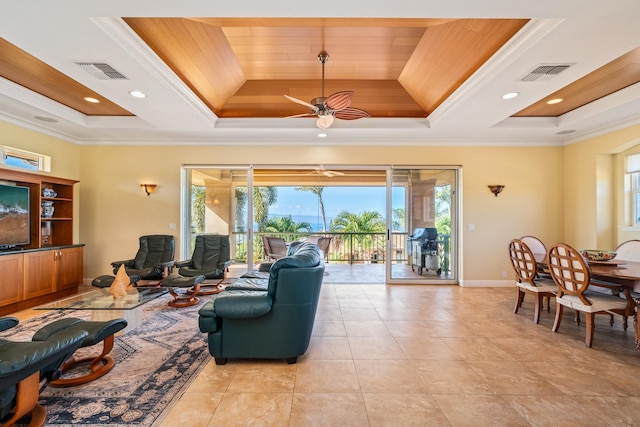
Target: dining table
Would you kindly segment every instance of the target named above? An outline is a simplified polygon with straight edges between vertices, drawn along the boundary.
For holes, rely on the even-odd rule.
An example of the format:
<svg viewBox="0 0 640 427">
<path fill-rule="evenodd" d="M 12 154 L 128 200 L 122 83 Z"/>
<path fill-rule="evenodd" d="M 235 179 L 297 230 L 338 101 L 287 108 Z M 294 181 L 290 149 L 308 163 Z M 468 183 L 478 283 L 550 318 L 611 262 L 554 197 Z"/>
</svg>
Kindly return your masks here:
<svg viewBox="0 0 640 427">
<path fill-rule="evenodd" d="M 636 262 L 620 260 L 615 259 L 607 261 L 587 261 L 592 279 L 594 279 L 618 284 L 636 293 L 640 293 L 640 262 Z M 640 309 L 640 296 L 631 294 L 632 298 L 635 303 L 634 318 L 634 323 L 635 341 L 636 349 L 640 350 L 640 325 L 638 322 L 638 312 Z M 534 254 L 537 263 L 539 267 L 547 268 L 548 263 L 546 254 Z"/>
</svg>

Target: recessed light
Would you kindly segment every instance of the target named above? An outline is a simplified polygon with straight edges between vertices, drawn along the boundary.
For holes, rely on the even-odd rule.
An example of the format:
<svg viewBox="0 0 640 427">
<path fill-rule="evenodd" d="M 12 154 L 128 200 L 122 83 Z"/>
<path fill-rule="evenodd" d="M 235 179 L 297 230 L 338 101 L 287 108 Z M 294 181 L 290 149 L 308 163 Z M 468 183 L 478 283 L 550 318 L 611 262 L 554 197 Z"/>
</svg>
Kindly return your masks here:
<svg viewBox="0 0 640 427">
<path fill-rule="evenodd" d="M 327 133 L 323 131 L 319 132 L 317 136 L 320 138 L 325 138 L 327 137 Z"/>
<path fill-rule="evenodd" d="M 550 105 L 557 104 L 564 101 L 563 100 L 562 98 L 554 98 L 556 99 L 552 99 L 546 102 L 546 104 Z"/>
<path fill-rule="evenodd" d="M 35 119 L 45 122 L 52 123 L 57 123 L 58 121 L 59 120 L 50 117 L 42 116 L 34 116 Z"/>
<path fill-rule="evenodd" d="M 571 129 L 569 130 L 565 130 L 557 132 L 556 131 L 556 135 L 565 135 L 570 134 L 575 132 L 576 130 Z"/>
<path fill-rule="evenodd" d="M 144 98 L 147 96 L 143 92 L 135 90 L 129 92 L 130 95 L 136 98 Z"/>
<path fill-rule="evenodd" d="M 91 103 L 99 103 L 101 102 L 97 99 L 92 97 L 85 97 L 84 100 Z"/>
<path fill-rule="evenodd" d="M 503 99 L 507 100 L 508 99 L 512 99 L 518 96 L 520 94 L 517 92 L 511 92 L 503 95 L 502 98 Z"/>
</svg>

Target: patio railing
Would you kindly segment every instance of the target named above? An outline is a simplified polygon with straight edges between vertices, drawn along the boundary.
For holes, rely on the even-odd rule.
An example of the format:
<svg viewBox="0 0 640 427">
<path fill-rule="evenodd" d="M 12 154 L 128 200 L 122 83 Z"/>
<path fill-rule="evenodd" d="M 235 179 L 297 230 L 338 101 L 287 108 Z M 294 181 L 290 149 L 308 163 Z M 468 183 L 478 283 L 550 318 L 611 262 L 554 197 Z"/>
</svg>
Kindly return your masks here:
<svg viewBox="0 0 640 427">
<path fill-rule="evenodd" d="M 327 255 L 328 262 L 353 264 L 358 263 L 386 263 L 385 255 L 386 233 L 327 232 L 315 233 L 254 233 L 255 237 L 253 247 L 254 261 L 259 261 L 265 259 L 261 236 L 266 235 L 284 238 L 288 242 L 302 241 L 312 236 L 320 236 L 331 237 L 331 241 Z M 408 263 L 411 251 L 407 233 L 394 231 L 391 235 L 392 243 L 392 263 Z M 243 232 L 237 232 L 232 235 L 235 245 L 235 253 L 231 256 L 238 262 L 246 262 L 247 250 L 247 234 Z M 439 235 L 439 242 L 441 261 L 443 271 L 449 271 L 449 235 Z"/>
</svg>

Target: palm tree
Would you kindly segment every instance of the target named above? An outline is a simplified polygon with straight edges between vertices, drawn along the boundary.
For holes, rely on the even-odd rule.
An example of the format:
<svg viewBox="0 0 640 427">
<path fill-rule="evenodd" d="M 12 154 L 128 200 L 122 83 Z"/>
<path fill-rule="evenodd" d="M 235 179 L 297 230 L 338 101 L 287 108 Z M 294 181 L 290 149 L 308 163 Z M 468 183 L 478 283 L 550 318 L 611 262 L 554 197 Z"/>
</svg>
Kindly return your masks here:
<svg viewBox="0 0 640 427">
<path fill-rule="evenodd" d="M 258 231 L 263 231 L 267 220 L 268 221 L 269 207 L 277 201 L 278 194 L 277 187 L 273 187 L 254 187 L 253 203 L 254 219 L 258 226 Z"/>
<path fill-rule="evenodd" d="M 325 209 L 322 194 L 325 187 L 321 186 L 301 186 L 299 187 L 295 187 L 295 191 L 303 191 L 310 192 L 314 194 L 318 197 L 319 205 L 321 213 L 323 226 L 322 230 L 323 232 L 327 230 L 326 218 L 325 213 Z"/>
<path fill-rule="evenodd" d="M 405 208 L 393 208 L 392 213 L 392 229 L 395 231 L 404 231 L 405 225 Z"/>
<path fill-rule="evenodd" d="M 360 214 L 353 213 L 343 210 L 331 221 L 330 228 L 331 232 L 361 233 L 365 234 L 356 234 L 354 237 L 358 244 L 358 252 L 361 252 L 365 247 L 370 248 L 372 241 L 372 237 L 370 233 L 384 233 L 386 229 L 386 224 L 384 218 L 379 212 L 373 211 L 365 211 Z M 349 248 L 350 253 L 354 248 Z"/>
<path fill-rule="evenodd" d="M 192 185 L 192 216 L 192 233 L 197 234 L 204 233 L 205 229 L 206 197 L 206 190 L 204 186 L 200 186 Z"/>
<path fill-rule="evenodd" d="M 451 185 L 446 185 L 437 187 L 435 188 L 435 224 L 439 234 L 451 234 Z"/>
<path fill-rule="evenodd" d="M 269 207 L 277 201 L 278 194 L 277 187 L 254 187 L 253 192 L 253 202 L 254 220 L 258 225 L 258 231 L 264 231 L 264 227 L 268 217 L 269 211 Z M 238 187 L 236 190 L 236 220 L 237 224 L 244 224 L 244 216 L 246 207 L 247 189 L 246 187 Z"/>
<path fill-rule="evenodd" d="M 283 238 L 286 240 L 292 240 L 295 234 L 301 232 L 313 232 L 311 224 L 307 222 L 295 222 L 290 215 L 288 216 L 271 218 L 265 222 L 265 232 L 283 234 Z"/>
</svg>

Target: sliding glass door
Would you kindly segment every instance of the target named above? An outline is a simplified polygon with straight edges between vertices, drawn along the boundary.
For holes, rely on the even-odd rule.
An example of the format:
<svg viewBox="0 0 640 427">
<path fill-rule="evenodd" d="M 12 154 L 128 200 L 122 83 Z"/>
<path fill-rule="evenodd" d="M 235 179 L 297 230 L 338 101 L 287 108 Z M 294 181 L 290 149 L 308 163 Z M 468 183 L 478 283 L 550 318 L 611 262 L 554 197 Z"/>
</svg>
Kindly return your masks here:
<svg viewBox="0 0 640 427">
<path fill-rule="evenodd" d="M 388 172 L 387 189 L 388 229 L 387 262 L 387 281 L 401 283 L 458 283 L 457 255 L 457 194 L 458 172 L 457 168 L 445 169 L 419 168 L 390 168 Z"/>
<path fill-rule="evenodd" d="M 307 167 L 247 166 L 234 167 L 196 166 L 184 168 L 181 259 L 191 258 L 195 235 L 205 233 L 229 234 L 235 272 L 253 269 L 257 264 L 268 259 L 262 244 L 262 236 L 273 236 L 285 239 L 287 243 L 297 241 L 330 242 L 324 250 L 330 280 L 365 283 L 458 283 L 457 208 L 459 169 L 417 167 L 397 168 L 389 166 L 363 167 L 355 166 L 325 169 Z"/>
<path fill-rule="evenodd" d="M 197 166 L 184 168 L 185 190 L 183 196 L 183 222 L 182 226 L 183 236 L 189 236 L 182 240 L 181 259 L 187 259 L 191 257 L 196 234 L 211 233 L 229 235 L 231 246 L 231 258 L 235 260 L 234 267 L 241 268 L 252 260 L 252 223 L 249 216 L 252 202 L 250 197 L 251 171 L 249 167 L 227 168 Z"/>
</svg>

